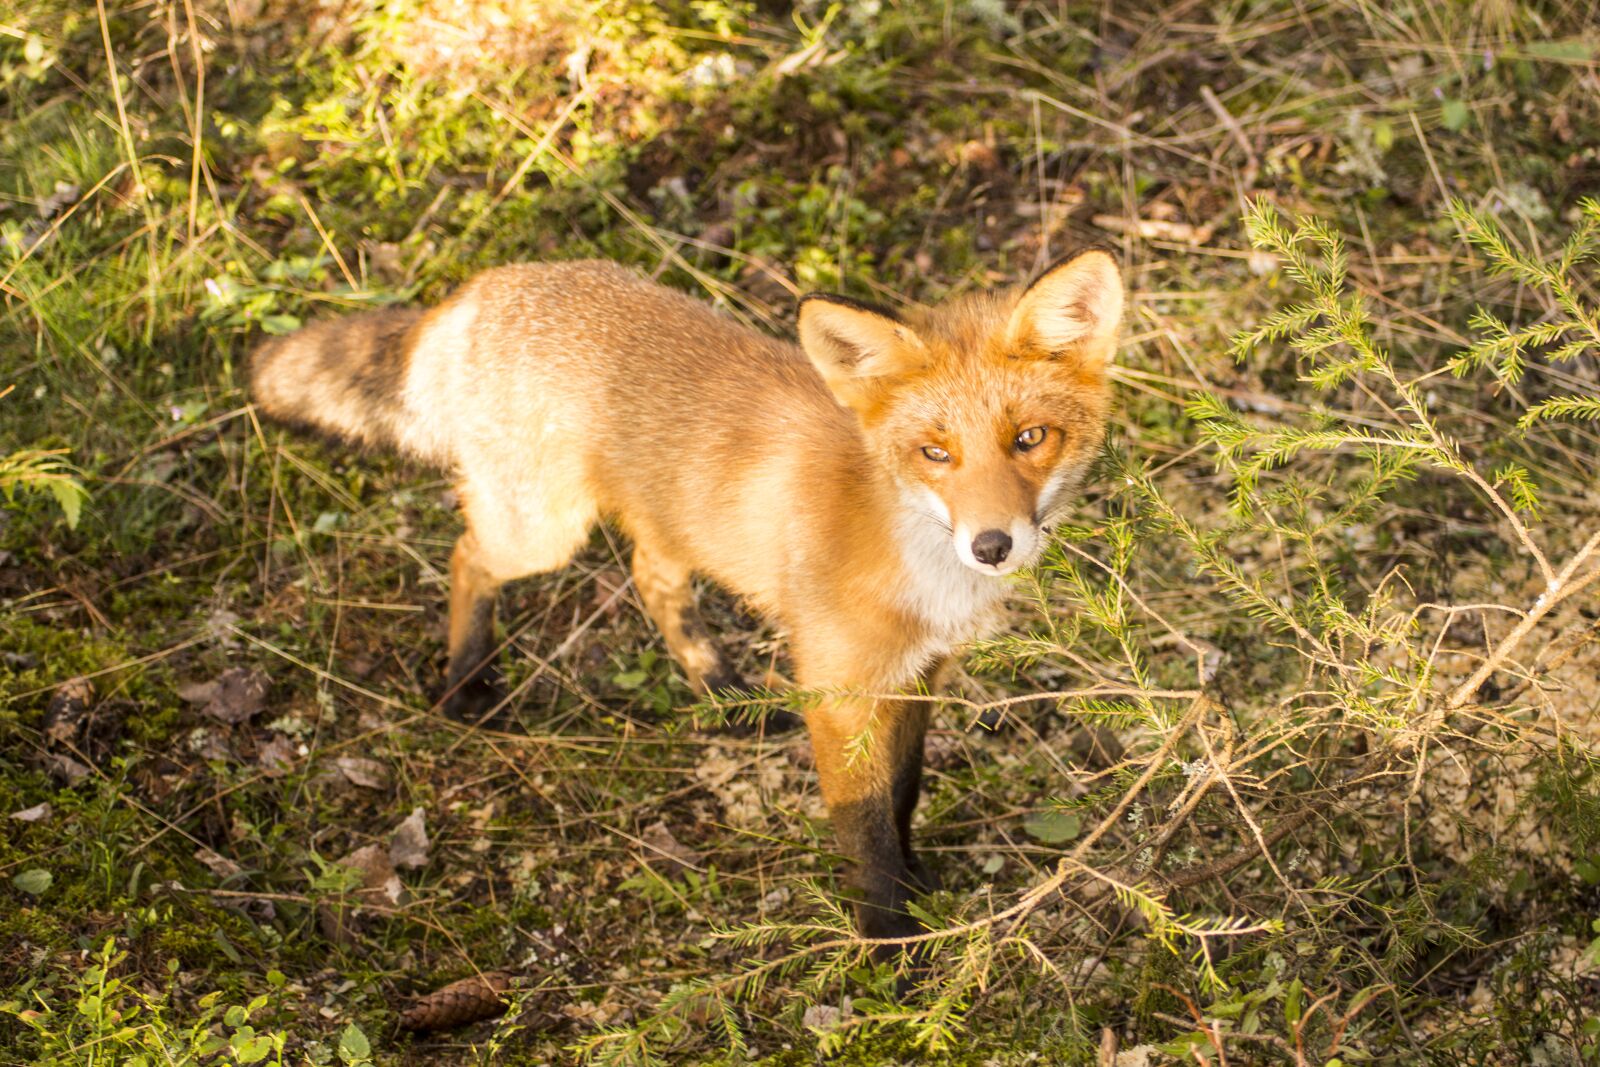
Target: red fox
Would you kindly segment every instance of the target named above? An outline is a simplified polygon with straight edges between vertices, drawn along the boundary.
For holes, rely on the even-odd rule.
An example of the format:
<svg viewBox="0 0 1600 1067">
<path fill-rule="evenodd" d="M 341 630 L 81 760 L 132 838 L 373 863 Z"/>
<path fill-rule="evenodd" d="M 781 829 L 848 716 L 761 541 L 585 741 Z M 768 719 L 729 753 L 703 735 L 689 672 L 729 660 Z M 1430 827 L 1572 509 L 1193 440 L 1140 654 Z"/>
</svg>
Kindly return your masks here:
<svg viewBox="0 0 1600 1067">
<path fill-rule="evenodd" d="M 452 553 L 446 712 L 471 717 L 498 701 L 492 666 L 495 591 L 503 582 L 563 567 L 601 519 L 613 521 L 633 540 L 632 571 L 639 595 L 692 686 L 701 693 L 737 688 L 740 681 L 695 614 L 690 575 L 705 575 L 777 621 L 788 632 L 796 683 L 817 694 L 804 711 L 825 802 L 842 851 L 853 864 L 858 928 L 866 938 L 903 939 L 921 932 L 905 903 L 937 883 L 911 848 L 911 819 L 920 794 L 928 702 L 895 698 L 931 686 L 953 652 L 991 625 L 1008 574 L 1037 560 L 1101 441 L 1109 402 L 1108 374 L 1123 308 L 1123 281 L 1111 255 L 1093 250 L 1057 264 L 1023 288 L 963 296 L 935 308 L 897 312 L 838 296 L 811 294 L 799 304 L 798 347 L 739 325 L 700 302 L 605 261 L 531 264 L 488 269 L 432 310 L 377 310 L 317 323 L 261 346 L 251 365 L 252 396 L 266 415 L 364 444 L 391 446 L 454 472 L 466 526 Z"/>
</svg>

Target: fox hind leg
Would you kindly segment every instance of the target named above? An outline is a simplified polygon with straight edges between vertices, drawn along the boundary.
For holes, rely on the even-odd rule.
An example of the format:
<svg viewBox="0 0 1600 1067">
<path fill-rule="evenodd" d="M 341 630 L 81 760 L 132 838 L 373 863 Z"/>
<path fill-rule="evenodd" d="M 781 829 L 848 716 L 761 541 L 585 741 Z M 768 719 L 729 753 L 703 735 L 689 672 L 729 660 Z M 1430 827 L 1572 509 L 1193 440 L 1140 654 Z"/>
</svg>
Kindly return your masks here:
<svg viewBox="0 0 1600 1067">
<path fill-rule="evenodd" d="M 568 506 L 553 506 L 552 493 L 541 494 L 527 487 L 490 494 L 467 482 L 460 487 L 468 529 L 457 541 L 451 561 L 448 661 L 442 707 L 446 714 L 461 721 L 478 722 L 492 714 L 503 698 L 495 663 L 495 605 L 499 586 L 517 578 L 552 571 L 564 566 L 584 543 L 597 515 L 593 506 L 579 494 L 569 494 Z M 520 500 L 520 507 L 493 509 L 485 501 Z"/>
<path fill-rule="evenodd" d="M 470 529 L 457 540 L 451 559 L 448 660 L 442 706 L 447 715 L 460 721 L 475 721 L 499 704 L 502 694 L 497 672 L 491 660 L 495 650 L 494 627 L 496 597 L 500 583 L 481 565 L 475 538 Z"/>
</svg>

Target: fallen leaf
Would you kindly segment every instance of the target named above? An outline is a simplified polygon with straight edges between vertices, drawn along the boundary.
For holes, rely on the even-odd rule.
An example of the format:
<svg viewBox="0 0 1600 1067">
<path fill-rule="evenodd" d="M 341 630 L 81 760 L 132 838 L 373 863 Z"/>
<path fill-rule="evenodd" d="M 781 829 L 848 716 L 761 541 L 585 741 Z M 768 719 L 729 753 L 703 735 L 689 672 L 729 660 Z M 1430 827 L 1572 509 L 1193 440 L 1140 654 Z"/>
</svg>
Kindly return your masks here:
<svg viewBox="0 0 1600 1067">
<path fill-rule="evenodd" d="M 369 902 L 398 905 L 404 897 L 404 887 L 397 873 L 390 852 L 380 845 L 372 844 L 357 849 L 338 861 L 341 866 L 352 868 L 360 872 L 363 879 L 362 887 L 356 891 L 356 896 Z"/>
<path fill-rule="evenodd" d="M 70 786 L 76 785 L 91 773 L 91 769 L 86 765 L 68 756 L 57 753 L 51 753 L 44 758 L 44 766 L 54 777 Z"/>
<path fill-rule="evenodd" d="M 294 764 L 297 753 L 293 742 L 288 738 L 281 735 L 274 735 L 271 739 L 261 746 L 257 754 L 257 762 L 266 776 L 276 778 L 287 774 Z"/>
<path fill-rule="evenodd" d="M 73 742 L 77 736 L 84 718 L 95 698 L 95 690 L 91 681 L 85 678 L 75 678 L 62 683 L 53 694 L 47 707 L 44 720 L 44 734 L 51 743 L 64 744 Z"/>
<path fill-rule="evenodd" d="M 606 618 L 613 618 L 626 606 L 625 599 L 621 594 L 628 584 L 629 578 L 624 572 L 616 568 L 606 568 L 595 574 L 593 581 L 593 593 L 591 599 L 592 610 L 601 612 Z"/>
<path fill-rule="evenodd" d="M 1081 826 L 1081 819 L 1076 813 L 1059 811 L 1047 811 L 1035 815 L 1026 820 L 1023 827 L 1029 835 L 1046 844 L 1060 844 L 1071 840 L 1078 836 Z"/>
<path fill-rule="evenodd" d="M 354 785 L 374 789 L 382 789 L 388 785 L 388 773 L 384 765 L 373 759 L 350 756 L 338 757 L 335 763 L 342 775 Z"/>
<path fill-rule="evenodd" d="M 248 721 L 263 709 L 269 685 L 268 679 L 260 672 L 236 666 L 225 671 L 212 682 L 186 686 L 179 690 L 179 697 L 191 703 L 204 703 L 202 712 L 225 723 L 236 724 Z"/>
<path fill-rule="evenodd" d="M 243 874 L 243 870 L 238 864 L 209 848 L 202 846 L 194 854 L 194 858 L 220 879 L 225 881 Z"/>
<path fill-rule="evenodd" d="M 665 869 L 666 873 L 673 874 L 697 867 L 704 857 L 695 850 L 679 842 L 662 819 L 641 832 L 640 839 L 642 846 L 641 859 L 647 864 Z"/>
<path fill-rule="evenodd" d="M 51 805 L 47 802 L 43 802 L 32 807 L 12 813 L 9 818 L 23 822 L 40 822 L 47 821 L 52 815 Z"/>
<path fill-rule="evenodd" d="M 398 243 L 364 240 L 362 244 L 370 267 L 381 279 L 392 284 L 403 282 L 407 277 L 402 249 Z"/>
<path fill-rule="evenodd" d="M 39 868 L 33 868 L 20 872 L 11 879 L 17 889 L 31 896 L 37 897 L 42 895 L 53 883 L 53 875 L 49 871 Z"/>
<path fill-rule="evenodd" d="M 820 1004 L 814 1004 L 807 1007 L 804 1012 L 802 1022 L 805 1027 L 817 1031 L 826 1031 L 837 1027 L 842 1020 L 843 1014 L 839 1008 L 830 1005 Z"/>
<path fill-rule="evenodd" d="M 390 853 L 396 866 L 415 869 L 423 867 L 428 863 L 430 842 L 426 831 L 424 810 L 419 806 L 395 829 L 390 846 Z"/>
</svg>

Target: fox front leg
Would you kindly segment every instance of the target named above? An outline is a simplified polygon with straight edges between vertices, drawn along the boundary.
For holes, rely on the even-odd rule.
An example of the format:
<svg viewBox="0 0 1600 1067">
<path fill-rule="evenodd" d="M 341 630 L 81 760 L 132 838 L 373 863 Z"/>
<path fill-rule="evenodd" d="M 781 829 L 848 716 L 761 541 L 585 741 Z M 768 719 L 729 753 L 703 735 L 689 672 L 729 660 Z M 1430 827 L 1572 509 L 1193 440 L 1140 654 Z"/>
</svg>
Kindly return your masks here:
<svg viewBox="0 0 1600 1067">
<path fill-rule="evenodd" d="M 649 614 L 664 638 L 670 652 L 686 674 L 691 688 L 699 695 L 745 688 L 744 682 L 724 651 L 713 641 L 695 609 L 690 567 L 640 539 L 636 540 L 632 562 L 632 568 L 635 586 Z"/>
<path fill-rule="evenodd" d="M 905 905 L 927 886 L 927 874 L 909 846 L 909 826 L 920 776 L 920 754 L 927 713 L 905 703 L 848 697 L 829 699 L 809 710 L 806 715 L 823 794 L 841 851 L 853 865 L 852 880 L 860 896 L 856 909 L 857 927 L 864 937 L 878 939 L 911 937 L 924 932 Z M 874 953 L 879 960 L 893 960 L 901 951 L 894 946 L 880 946 Z M 910 752 L 918 753 L 914 774 L 909 765 Z"/>
<path fill-rule="evenodd" d="M 696 696 L 717 695 L 748 688 L 724 649 L 712 637 L 695 608 L 690 568 L 642 537 L 636 540 L 632 563 L 635 586 L 651 618 L 661 632 L 674 659 L 682 667 Z M 766 730 L 776 733 L 790 730 L 799 723 L 788 711 L 768 710 L 763 717 Z M 729 720 L 722 729 L 736 735 L 754 732 L 745 722 Z"/>
<path fill-rule="evenodd" d="M 924 702 L 903 702 L 899 707 L 900 728 L 894 734 L 895 744 L 891 754 L 892 764 L 891 793 L 894 820 L 904 862 L 913 885 L 923 893 L 938 891 L 943 886 L 936 873 L 925 864 L 912 847 L 911 823 L 921 795 L 924 743 L 929 714 L 929 705 Z"/>
</svg>

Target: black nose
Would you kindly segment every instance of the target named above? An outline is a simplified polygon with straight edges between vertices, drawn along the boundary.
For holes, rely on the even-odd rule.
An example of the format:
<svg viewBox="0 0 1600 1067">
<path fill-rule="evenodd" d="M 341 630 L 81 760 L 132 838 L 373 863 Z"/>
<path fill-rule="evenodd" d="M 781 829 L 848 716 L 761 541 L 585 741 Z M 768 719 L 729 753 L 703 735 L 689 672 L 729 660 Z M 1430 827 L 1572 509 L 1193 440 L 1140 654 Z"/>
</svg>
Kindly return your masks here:
<svg viewBox="0 0 1600 1067">
<path fill-rule="evenodd" d="M 989 565 L 996 565 L 1005 560 L 1013 544 L 1012 538 L 1006 532 L 996 529 L 991 529 L 980 532 L 974 539 L 971 546 L 973 555 L 979 562 Z"/>
</svg>

